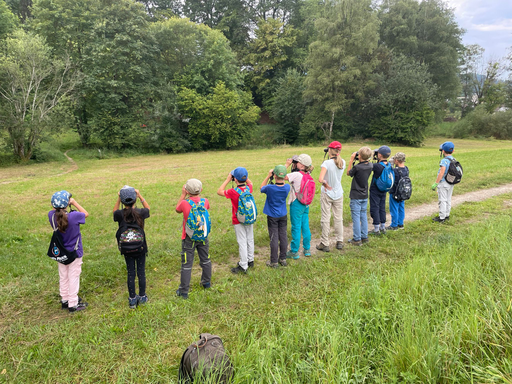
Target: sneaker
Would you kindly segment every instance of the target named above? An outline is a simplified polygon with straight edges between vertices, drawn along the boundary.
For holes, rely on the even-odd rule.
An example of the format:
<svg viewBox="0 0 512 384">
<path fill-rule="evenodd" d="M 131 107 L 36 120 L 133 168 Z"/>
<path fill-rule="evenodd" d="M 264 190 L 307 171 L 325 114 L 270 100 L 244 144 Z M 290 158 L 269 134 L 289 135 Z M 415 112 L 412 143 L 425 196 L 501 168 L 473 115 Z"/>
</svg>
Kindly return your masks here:
<svg viewBox="0 0 512 384">
<path fill-rule="evenodd" d="M 179 298 L 180 297 L 184 299 L 188 299 L 188 294 L 182 293 L 179 288 L 176 292 L 176 294 Z"/>
<path fill-rule="evenodd" d="M 310 257 L 311 255 L 311 253 L 309 249 L 305 250 L 307 249 L 304 249 L 304 256 L 306 257 Z"/>
<path fill-rule="evenodd" d="M 438 216 L 434 218 L 431 220 L 434 222 L 444 223 L 446 219 L 442 219 Z"/>
<path fill-rule="evenodd" d="M 248 261 L 248 268 L 254 268 L 254 261 L 250 261 L 249 263 Z"/>
<path fill-rule="evenodd" d="M 247 273 L 247 270 L 244 270 L 238 263 L 237 266 L 232 268 L 231 267 L 231 272 L 234 274 L 242 273 L 245 274 Z"/>
<path fill-rule="evenodd" d="M 80 301 L 76 306 L 72 307 L 69 307 L 68 309 L 70 313 L 74 313 L 73 312 L 85 310 L 88 304 L 84 302 L 80 303 Z"/>
<path fill-rule="evenodd" d="M 397 230 L 400 228 L 397 226 L 395 227 L 389 226 L 385 228 L 387 229 L 385 230 L 395 231 L 393 230 Z"/>
<path fill-rule="evenodd" d="M 385 228 L 381 228 L 380 231 L 381 234 L 386 234 L 386 232 L 387 232 Z"/>
<path fill-rule="evenodd" d="M 361 240 L 357 241 L 352 238 L 353 239 L 348 240 L 348 243 L 355 246 L 360 246 L 362 245 L 362 241 Z"/>
<path fill-rule="evenodd" d="M 341 241 L 337 241 L 336 246 L 336 247 L 338 250 L 342 250 L 344 247 L 344 243 Z"/>
<path fill-rule="evenodd" d="M 322 244 L 324 243 L 320 243 L 316 245 L 316 249 L 324 252 L 330 252 L 330 250 L 329 246 Z"/>
<path fill-rule="evenodd" d="M 288 259 L 290 258 L 295 259 L 299 259 L 300 257 L 299 253 L 297 252 L 292 252 L 291 250 L 286 253 L 286 258 Z"/>
<path fill-rule="evenodd" d="M 381 231 L 373 231 L 375 230 L 371 231 L 370 230 L 369 235 L 371 235 L 377 236 L 381 235 Z"/>
<path fill-rule="evenodd" d="M 148 295 L 143 295 L 145 296 L 137 296 L 138 299 L 137 304 L 138 305 L 145 305 L 149 300 L 147 296 Z"/>
<path fill-rule="evenodd" d="M 279 259 L 279 263 L 278 261 L 279 265 L 280 265 L 284 267 L 288 266 L 287 265 L 287 263 L 286 259 L 281 259 L 280 261 Z"/>
<path fill-rule="evenodd" d="M 203 283 L 203 288 L 206 289 L 210 289 L 211 287 L 211 283 L 205 283 L 204 285 Z"/>
<path fill-rule="evenodd" d="M 398 225 L 398 229 L 401 230 L 405 229 L 404 228 L 404 225 Z"/>
<path fill-rule="evenodd" d="M 131 298 L 128 299 L 129 303 L 129 307 L 132 309 L 135 309 L 137 307 L 138 301 L 139 296 L 135 296 L 137 297 Z"/>
<path fill-rule="evenodd" d="M 61 301 L 61 309 L 68 309 L 68 301 Z"/>
<path fill-rule="evenodd" d="M 279 266 L 279 264 L 277 263 L 273 263 L 269 261 L 266 264 L 267 267 L 274 268 L 278 268 Z"/>
<path fill-rule="evenodd" d="M 361 238 L 361 242 L 364 244 L 365 243 L 369 243 L 369 239 L 367 238 Z"/>
</svg>

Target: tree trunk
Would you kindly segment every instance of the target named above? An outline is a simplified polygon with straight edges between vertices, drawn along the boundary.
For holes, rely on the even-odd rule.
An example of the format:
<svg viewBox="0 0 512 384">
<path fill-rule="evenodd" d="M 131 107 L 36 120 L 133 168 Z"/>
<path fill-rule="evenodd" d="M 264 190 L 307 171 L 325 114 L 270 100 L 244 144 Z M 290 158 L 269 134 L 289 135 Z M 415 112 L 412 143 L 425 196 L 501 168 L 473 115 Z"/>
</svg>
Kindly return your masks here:
<svg viewBox="0 0 512 384">
<path fill-rule="evenodd" d="M 333 125 L 335 114 L 334 110 L 333 112 L 332 110 L 331 120 L 329 130 L 328 140 L 330 143 L 332 135 Z"/>
</svg>

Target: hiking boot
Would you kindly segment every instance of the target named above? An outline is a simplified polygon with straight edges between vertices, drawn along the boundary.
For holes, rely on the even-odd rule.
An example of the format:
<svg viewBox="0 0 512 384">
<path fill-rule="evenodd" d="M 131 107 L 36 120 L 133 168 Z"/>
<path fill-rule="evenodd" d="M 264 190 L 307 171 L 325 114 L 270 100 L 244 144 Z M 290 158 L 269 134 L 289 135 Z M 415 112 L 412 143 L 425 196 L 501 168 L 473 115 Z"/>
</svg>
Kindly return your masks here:
<svg viewBox="0 0 512 384">
<path fill-rule="evenodd" d="M 299 253 L 297 252 L 292 252 L 291 250 L 286 253 L 286 258 L 288 259 L 290 258 L 295 259 L 299 259 L 300 257 Z"/>
<path fill-rule="evenodd" d="M 231 267 L 231 272 L 234 274 L 242 273 L 245 274 L 247 273 L 247 270 L 244 270 L 238 263 L 237 266 L 232 268 Z"/>
<path fill-rule="evenodd" d="M 336 246 L 337 249 L 339 250 L 343 250 L 344 247 L 344 243 L 341 241 L 337 241 Z"/>
<path fill-rule="evenodd" d="M 139 297 L 137 296 L 133 298 L 129 298 L 128 300 L 129 302 L 129 306 L 131 309 L 135 309 L 136 308 L 138 303 L 138 299 Z"/>
<path fill-rule="evenodd" d="M 306 257 L 310 257 L 311 255 L 311 253 L 309 249 L 305 250 L 307 249 L 304 249 L 304 256 Z"/>
<path fill-rule="evenodd" d="M 380 228 L 380 233 L 382 234 L 386 234 L 386 232 L 387 232 L 385 228 Z"/>
<path fill-rule="evenodd" d="M 316 245 L 316 249 L 324 252 L 330 252 L 330 250 L 329 246 L 322 244 L 324 243 L 320 243 Z"/>
<path fill-rule="evenodd" d="M 278 263 L 282 266 L 285 267 L 287 266 L 287 262 L 286 259 L 280 259 Z"/>
<path fill-rule="evenodd" d="M 81 311 L 86 309 L 88 304 L 84 302 L 79 302 L 76 306 L 73 307 L 69 307 L 68 309 L 70 313 L 73 313 L 77 311 Z"/>
<path fill-rule="evenodd" d="M 401 230 L 405 229 L 404 228 L 404 225 L 398 225 L 398 229 Z"/>
<path fill-rule="evenodd" d="M 397 230 L 400 228 L 397 226 L 395 227 L 389 226 L 385 228 L 387 229 L 385 230 L 395 231 L 393 230 Z"/>
<path fill-rule="evenodd" d="M 254 261 L 250 261 L 249 263 L 248 261 L 248 268 L 254 268 Z"/>
<path fill-rule="evenodd" d="M 381 231 L 377 231 L 373 230 L 374 231 L 370 231 L 369 234 L 370 235 L 375 236 L 379 236 L 381 235 Z"/>
<path fill-rule="evenodd" d="M 179 298 L 180 297 L 184 299 L 188 299 L 188 294 L 182 293 L 179 288 L 176 292 L 176 294 Z"/>
<path fill-rule="evenodd" d="M 273 263 L 269 261 L 266 264 L 267 267 L 274 268 L 278 268 L 279 266 L 279 264 L 277 263 Z"/>
<path fill-rule="evenodd" d="M 203 283 L 203 288 L 206 289 L 210 289 L 211 287 L 211 283 L 205 283 L 204 285 Z"/>
<path fill-rule="evenodd" d="M 432 219 L 433 223 L 434 222 L 444 223 L 446 220 L 447 219 L 442 219 L 438 216 Z"/>
<path fill-rule="evenodd" d="M 357 241 L 352 238 L 353 239 L 348 240 L 348 243 L 355 246 L 360 246 L 362 245 L 362 241 L 361 240 Z"/>
<path fill-rule="evenodd" d="M 147 296 L 148 295 L 143 295 L 145 296 L 137 296 L 138 302 L 137 300 L 137 305 L 145 305 L 149 300 Z"/>
<path fill-rule="evenodd" d="M 361 240 L 362 244 L 369 243 L 369 239 L 367 238 L 361 238 Z"/>
</svg>

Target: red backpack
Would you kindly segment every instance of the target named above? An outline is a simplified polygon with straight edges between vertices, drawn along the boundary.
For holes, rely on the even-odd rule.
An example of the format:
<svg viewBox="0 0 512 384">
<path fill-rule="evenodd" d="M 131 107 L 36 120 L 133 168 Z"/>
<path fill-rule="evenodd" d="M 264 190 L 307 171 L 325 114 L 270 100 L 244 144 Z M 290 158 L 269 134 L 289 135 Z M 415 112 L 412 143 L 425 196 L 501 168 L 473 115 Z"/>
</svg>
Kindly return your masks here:
<svg viewBox="0 0 512 384">
<path fill-rule="evenodd" d="M 313 179 L 310 174 L 301 171 L 299 172 L 303 175 L 299 191 L 296 195 L 297 199 L 304 205 L 310 205 L 313 200 L 315 193 L 316 188 L 315 183 Z"/>
</svg>

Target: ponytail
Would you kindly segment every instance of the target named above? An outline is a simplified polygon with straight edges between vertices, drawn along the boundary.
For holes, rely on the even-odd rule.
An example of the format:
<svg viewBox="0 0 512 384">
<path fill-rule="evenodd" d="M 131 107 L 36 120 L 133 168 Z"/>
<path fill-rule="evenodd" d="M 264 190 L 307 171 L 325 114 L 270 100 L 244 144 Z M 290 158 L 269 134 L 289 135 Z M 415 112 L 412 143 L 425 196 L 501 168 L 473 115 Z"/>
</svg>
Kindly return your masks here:
<svg viewBox="0 0 512 384">
<path fill-rule="evenodd" d="M 144 221 L 140 215 L 133 207 L 133 205 L 130 206 L 126 205 L 123 211 L 123 217 L 125 222 L 130 223 L 136 222 L 143 230 L 144 227 Z"/>
<path fill-rule="evenodd" d="M 304 170 L 306 173 L 310 173 L 314 170 L 314 166 L 312 165 L 308 167 L 304 166 Z"/>
<path fill-rule="evenodd" d="M 332 157 L 336 157 L 333 159 L 336 165 L 339 169 L 343 169 L 344 163 L 344 162 L 340 155 L 341 149 L 329 148 L 329 155 Z"/>
<path fill-rule="evenodd" d="M 55 216 L 57 225 L 59 231 L 64 232 L 67 230 L 68 226 L 68 222 L 67 213 L 65 208 L 56 208 Z"/>
</svg>

